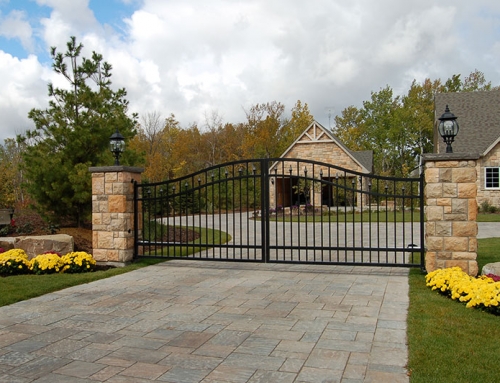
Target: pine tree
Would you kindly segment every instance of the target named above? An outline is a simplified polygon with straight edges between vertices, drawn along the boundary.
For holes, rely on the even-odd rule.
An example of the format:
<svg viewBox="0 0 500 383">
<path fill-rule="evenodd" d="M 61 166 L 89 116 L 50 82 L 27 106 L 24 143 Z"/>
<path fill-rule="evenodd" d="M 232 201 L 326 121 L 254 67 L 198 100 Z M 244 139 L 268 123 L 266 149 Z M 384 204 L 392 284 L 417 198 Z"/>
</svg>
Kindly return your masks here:
<svg viewBox="0 0 500 383">
<path fill-rule="evenodd" d="M 90 59 L 81 56 L 83 45 L 77 43 L 75 37 L 70 37 L 65 54 L 58 52 L 54 46 L 51 50 L 54 71 L 62 76 L 69 85 L 65 88 L 58 88 L 48 83 L 49 105 L 46 110 L 32 109 L 27 116 L 34 121 L 35 128 L 18 137 L 19 141 L 26 143 L 27 147 L 24 156 L 24 168 L 27 191 L 35 202 L 37 210 L 44 216 L 56 222 L 69 218 L 79 225 L 91 215 L 91 178 L 88 170 L 90 166 L 112 165 L 112 156 L 108 149 L 110 136 L 117 128 L 126 139 L 132 138 L 136 132 L 137 115 L 127 115 L 128 102 L 125 89 L 111 90 L 111 65 L 103 60 L 102 55 L 93 52 Z M 134 153 L 125 153 L 121 160 L 124 164 L 128 163 L 132 164 L 138 160 Z"/>
</svg>

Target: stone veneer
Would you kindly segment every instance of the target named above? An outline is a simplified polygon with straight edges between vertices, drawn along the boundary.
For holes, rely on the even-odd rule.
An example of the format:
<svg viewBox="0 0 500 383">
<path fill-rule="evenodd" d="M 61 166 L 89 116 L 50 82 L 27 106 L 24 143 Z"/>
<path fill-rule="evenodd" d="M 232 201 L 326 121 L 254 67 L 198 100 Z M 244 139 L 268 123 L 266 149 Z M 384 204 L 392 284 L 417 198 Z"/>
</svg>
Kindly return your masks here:
<svg viewBox="0 0 500 383">
<path fill-rule="evenodd" d="M 113 166 L 111 167 L 92 167 L 88 169 L 92 174 L 92 205 L 93 255 L 98 263 L 119 266 L 124 266 L 133 259 L 134 239 L 134 209 L 133 202 L 134 186 L 133 181 L 140 182 L 143 169 L 139 168 L 123 166 Z"/>
<path fill-rule="evenodd" d="M 309 159 L 324 162 L 354 171 L 362 171 L 362 169 L 345 151 L 333 142 L 323 142 L 319 141 L 311 143 L 298 142 L 285 156 L 285 158 Z"/>
<path fill-rule="evenodd" d="M 485 167 L 500 167 L 500 143 L 498 143 L 483 157 L 477 161 L 477 188 L 478 186 L 477 198 L 478 204 L 480 207 L 483 202 L 486 202 L 490 205 L 500 208 L 500 189 L 486 189 L 485 184 Z"/>
<path fill-rule="evenodd" d="M 425 265 L 428 273 L 436 269 L 458 266 L 467 273 L 474 276 L 478 274 L 477 257 L 477 187 L 476 183 L 477 177 L 476 167 L 478 155 L 450 154 L 424 154 L 425 170 L 425 210 L 426 218 L 425 231 L 426 253 Z"/>
<path fill-rule="evenodd" d="M 361 166 L 354 161 L 344 150 L 331 140 L 323 142 L 322 141 L 306 142 L 298 142 L 285 154 L 284 158 L 295 159 L 305 159 L 319 161 L 334 165 L 353 171 L 361 172 L 363 170 Z M 275 197 L 276 191 L 274 186 L 270 184 L 270 199 L 272 207 L 276 207 L 277 203 L 277 198 Z M 321 205 L 321 192 L 316 191 L 312 191 L 315 206 Z M 320 170 L 324 170 L 325 176 L 328 175 L 328 169 L 317 165 L 315 166 L 316 174 L 313 175 L 309 172 L 308 176 L 319 177 Z M 297 176 L 297 168 L 293 166 L 291 175 Z M 362 195 L 359 193 L 357 198 L 358 204 Z M 276 166 L 279 170 L 282 165 L 278 162 Z M 368 199 L 366 195 L 364 203 L 362 204 L 366 205 Z M 299 175 L 304 175 L 301 167 Z M 335 177 L 335 172 L 329 176 Z M 271 169 L 270 174 L 274 174 Z M 309 171 L 311 170 L 309 166 Z"/>
</svg>

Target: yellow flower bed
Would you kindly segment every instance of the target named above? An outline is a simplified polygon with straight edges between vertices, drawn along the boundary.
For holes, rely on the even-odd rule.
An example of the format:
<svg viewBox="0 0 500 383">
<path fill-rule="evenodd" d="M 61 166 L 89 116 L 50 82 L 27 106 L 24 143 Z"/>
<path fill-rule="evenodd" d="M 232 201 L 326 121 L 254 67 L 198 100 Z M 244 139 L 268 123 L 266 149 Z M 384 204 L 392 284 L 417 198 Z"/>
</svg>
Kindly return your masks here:
<svg viewBox="0 0 500 383">
<path fill-rule="evenodd" d="M 426 279 L 426 285 L 455 300 L 465 303 L 467 308 L 479 308 L 484 309 L 497 315 L 500 314 L 500 282 L 496 282 L 491 278 L 485 276 L 481 276 L 477 278 L 469 276 L 458 267 L 439 269 L 427 274 Z"/>
<path fill-rule="evenodd" d="M 37 255 L 37 256 L 31 260 L 31 270 L 36 274 L 48 274 L 57 273 L 62 271 L 64 265 L 59 255 L 54 253 L 48 253 L 44 254 Z"/>
<path fill-rule="evenodd" d="M 12 275 L 25 274 L 30 271 L 30 263 L 27 255 L 24 250 L 18 249 L 12 249 L 0 254 L 0 274 L 7 275 Z"/>
<path fill-rule="evenodd" d="M 30 261 L 24 250 L 18 249 L 12 249 L 0 254 L 0 275 L 12 275 L 33 273 L 34 274 L 71 273 L 77 273 L 93 271 L 96 262 L 92 255 L 85 252 L 72 252 L 62 256 L 56 253 L 47 253 L 38 255 Z"/>
<path fill-rule="evenodd" d="M 87 272 L 92 271 L 96 263 L 93 257 L 89 254 L 85 252 L 72 252 L 63 256 L 61 259 L 64 265 L 62 271 L 68 273 L 76 273 Z"/>
<path fill-rule="evenodd" d="M 21 249 L 13 249 L 6 251 L 7 252 L 0 253 L 0 259 L 4 259 L 9 258 L 9 259 L 22 258 L 27 260 L 29 258 L 28 257 L 25 251 Z"/>
</svg>

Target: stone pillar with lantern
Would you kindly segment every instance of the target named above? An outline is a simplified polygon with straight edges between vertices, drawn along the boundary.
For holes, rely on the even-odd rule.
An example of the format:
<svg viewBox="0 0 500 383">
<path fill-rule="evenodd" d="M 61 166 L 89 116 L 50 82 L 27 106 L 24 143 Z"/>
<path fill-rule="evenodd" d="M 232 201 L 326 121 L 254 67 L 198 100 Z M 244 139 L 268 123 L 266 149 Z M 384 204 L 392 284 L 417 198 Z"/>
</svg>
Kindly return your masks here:
<svg viewBox="0 0 500 383">
<path fill-rule="evenodd" d="M 476 162 L 480 156 L 472 153 L 453 153 L 452 144 L 459 130 L 456 116 L 446 106 L 446 110 L 439 119 L 437 129 L 447 146 L 446 153 L 426 154 L 423 157 L 425 176 L 425 211 L 426 217 L 425 232 L 426 252 L 425 267 L 428 272 L 441 268 L 458 266 L 467 273 L 474 276 L 478 274 L 477 257 L 477 210 Z"/>
<path fill-rule="evenodd" d="M 92 167 L 88 170 L 92 173 L 92 220 L 93 242 L 93 255 L 98 263 L 116 266 L 123 266 L 132 261 L 133 257 L 134 241 L 134 182 L 140 182 L 143 169 L 139 168 L 120 165 L 119 160 L 125 148 L 125 139 L 117 130 L 110 138 L 110 149 L 115 158 L 114 166 Z"/>
</svg>

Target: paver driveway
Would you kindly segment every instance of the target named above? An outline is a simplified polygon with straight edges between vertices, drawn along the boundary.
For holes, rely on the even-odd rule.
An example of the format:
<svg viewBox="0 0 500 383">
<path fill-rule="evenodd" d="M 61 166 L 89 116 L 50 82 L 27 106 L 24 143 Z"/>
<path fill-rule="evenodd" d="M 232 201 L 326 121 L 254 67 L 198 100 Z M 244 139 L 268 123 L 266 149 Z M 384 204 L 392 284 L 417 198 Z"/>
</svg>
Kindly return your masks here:
<svg viewBox="0 0 500 383">
<path fill-rule="evenodd" d="M 0 308 L 0 382 L 145 382 L 149 381 L 184 382 L 408 382 L 405 366 L 407 361 L 406 322 L 408 303 L 408 270 L 390 268 L 230 263 L 194 261 L 171 261 L 111 278 L 75 287 L 9 306 Z"/>
</svg>

